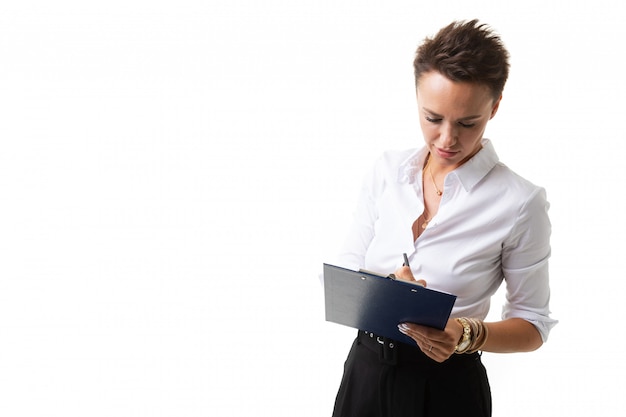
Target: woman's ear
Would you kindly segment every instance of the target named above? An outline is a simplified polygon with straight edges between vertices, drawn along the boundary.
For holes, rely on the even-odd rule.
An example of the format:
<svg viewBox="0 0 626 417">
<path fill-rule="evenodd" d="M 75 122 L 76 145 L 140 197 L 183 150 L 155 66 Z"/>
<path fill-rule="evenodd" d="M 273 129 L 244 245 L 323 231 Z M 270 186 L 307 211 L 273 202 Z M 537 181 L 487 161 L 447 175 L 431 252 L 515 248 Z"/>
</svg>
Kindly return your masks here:
<svg viewBox="0 0 626 417">
<path fill-rule="evenodd" d="M 500 96 L 496 101 L 493 106 L 491 113 L 490 118 L 491 119 L 495 116 L 498 110 L 500 103 L 502 99 L 502 95 L 500 95 Z"/>
</svg>

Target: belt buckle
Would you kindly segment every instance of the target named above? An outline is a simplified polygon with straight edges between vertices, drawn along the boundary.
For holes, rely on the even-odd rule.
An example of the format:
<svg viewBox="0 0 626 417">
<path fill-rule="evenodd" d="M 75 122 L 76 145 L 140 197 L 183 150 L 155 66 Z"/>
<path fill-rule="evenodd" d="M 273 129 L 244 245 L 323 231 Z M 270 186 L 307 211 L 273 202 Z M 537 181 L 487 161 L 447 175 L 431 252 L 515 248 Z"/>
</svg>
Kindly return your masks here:
<svg viewBox="0 0 626 417">
<path fill-rule="evenodd" d="M 376 342 L 380 345 L 379 356 L 380 362 L 390 365 L 397 365 L 397 354 L 396 343 L 394 340 L 379 336 L 373 333 L 365 331 L 364 333 L 372 339 L 375 337 Z"/>
</svg>

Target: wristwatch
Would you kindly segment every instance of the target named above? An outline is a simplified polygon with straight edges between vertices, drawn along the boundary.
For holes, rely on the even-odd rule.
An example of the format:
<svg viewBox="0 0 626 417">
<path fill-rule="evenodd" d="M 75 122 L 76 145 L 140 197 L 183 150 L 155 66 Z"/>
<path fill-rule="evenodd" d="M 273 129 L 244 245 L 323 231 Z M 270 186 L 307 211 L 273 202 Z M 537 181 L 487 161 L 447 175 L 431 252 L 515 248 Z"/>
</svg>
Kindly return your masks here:
<svg viewBox="0 0 626 417">
<path fill-rule="evenodd" d="M 455 348 L 455 353 L 463 353 L 468 350 L 471 344 L 471 328 L 468 322 L 463 318 L 459 318 L 455 319 L 463 326 L 463 335 L 458 343 Z"/>
</svg>

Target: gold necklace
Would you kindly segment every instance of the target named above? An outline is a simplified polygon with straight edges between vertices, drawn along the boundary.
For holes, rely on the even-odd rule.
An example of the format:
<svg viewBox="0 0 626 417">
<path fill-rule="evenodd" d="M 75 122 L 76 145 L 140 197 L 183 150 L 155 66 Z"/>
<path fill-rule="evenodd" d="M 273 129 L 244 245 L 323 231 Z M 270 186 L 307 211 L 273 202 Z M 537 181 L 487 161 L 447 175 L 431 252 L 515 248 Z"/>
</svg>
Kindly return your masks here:
<svg viewBox="0 0 626 417">
<path fill-rule="evenodd" d="M 433 176 L 431 167 L 430 162 L 430 156 L 429 158 L 426 165 L 428 169 L 429 173 L 431 177 L 431 180 L 438 196 L 442 196 L 442 191 L 438 189 L 438 188 L 434 179 L 434 176 Z"/>
</svg>

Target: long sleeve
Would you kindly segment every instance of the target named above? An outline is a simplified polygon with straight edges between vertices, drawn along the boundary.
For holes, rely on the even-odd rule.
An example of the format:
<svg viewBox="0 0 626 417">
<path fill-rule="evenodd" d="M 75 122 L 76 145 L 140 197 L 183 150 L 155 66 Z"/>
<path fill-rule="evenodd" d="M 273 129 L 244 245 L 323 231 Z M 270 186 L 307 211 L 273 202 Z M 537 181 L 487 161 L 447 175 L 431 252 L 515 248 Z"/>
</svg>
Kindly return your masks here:
<svg viewBox="0 0 626 417">
<path fill-rule="evenodd" d="M 549 317 L 549 305 L 550 295 L 548 262 L 551 252 L 550 242 L 551 224 L 547 213 L 549 206 L 543 189 L 539 188 L 531 195 L 527 204 L 522 207 L 520 214 L 510 235 L 506 240 L 502 255 L 502 267 L 506 283 L 506 303 L 503 308 L 502 319 L 514 317 L 522 318 L 533 323 L 540 333 L 544 342 L 546 341 L 550 330 L 558 322 Z"/>
<path fill-rule="evenodd" d="M 377 164 L 365 177 L 362 184 L 353 218 L 338 258 L 338 265 L 353 270 L 357 270 L 364 267 L 366 253 L 371 242 L 375 234 L 375 224 L 377 216 L 376 204 L 377 196 L 381 193 L 384 186 L 384 182 Z"/>
</svg>

